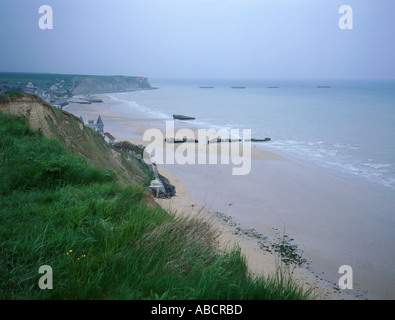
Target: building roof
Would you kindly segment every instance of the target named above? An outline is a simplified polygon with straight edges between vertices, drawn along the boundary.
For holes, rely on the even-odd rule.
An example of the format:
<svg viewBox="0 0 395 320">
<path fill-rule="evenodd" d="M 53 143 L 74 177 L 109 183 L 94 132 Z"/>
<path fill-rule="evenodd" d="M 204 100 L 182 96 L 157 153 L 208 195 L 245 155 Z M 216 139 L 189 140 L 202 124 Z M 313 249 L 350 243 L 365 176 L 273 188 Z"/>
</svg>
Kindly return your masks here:
<svg viewBox="0 0 395 320">
<path fill-rule="evenodd" d="M 115 137 L 114 137 L 109 133 L 107 132 L 103 134 L 106 136 L 111 140 L 116 140 Z"/>
<path fill-rule="evenodd" d="M 101 116 L 99 115 L 97 122 L 98 123 L 103 123 Z"/>
</svg>

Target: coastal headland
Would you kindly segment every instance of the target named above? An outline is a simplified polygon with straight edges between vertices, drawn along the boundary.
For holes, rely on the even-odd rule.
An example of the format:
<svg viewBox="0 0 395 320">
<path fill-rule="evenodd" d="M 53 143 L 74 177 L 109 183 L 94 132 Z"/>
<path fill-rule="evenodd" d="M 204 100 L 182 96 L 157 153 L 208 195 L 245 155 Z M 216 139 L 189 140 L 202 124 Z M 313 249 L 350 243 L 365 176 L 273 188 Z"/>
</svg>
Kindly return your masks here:
<svg viewBox="0 0 395 320">
<path fill-rule="evenodd" d="M 86 75 L 31 73 L 0 72 L 0 94 L 8 92 L 20 92 L 37 95 L 43 100 L 51 104 L 56 107 L 61 108 L 72 102 L 76 102 L 88 104 L 98 101 L 91 97 L 91 93 L 107 93 L 156 89 L 151 86 L 146 77 L 134 76 L 110 76 Z M 84 94 L 83 99 L 79 100 L 71 99 L 75 95 L 79 95 Z"/>
</svg>

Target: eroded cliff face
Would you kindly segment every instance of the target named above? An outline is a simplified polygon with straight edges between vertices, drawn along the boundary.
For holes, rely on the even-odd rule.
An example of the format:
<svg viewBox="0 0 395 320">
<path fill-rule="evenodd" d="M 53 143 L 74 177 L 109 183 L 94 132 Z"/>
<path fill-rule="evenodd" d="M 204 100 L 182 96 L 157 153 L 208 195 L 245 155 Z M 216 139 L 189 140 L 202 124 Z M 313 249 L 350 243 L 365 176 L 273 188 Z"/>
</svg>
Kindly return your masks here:
<svg viewBox="0 0 395 320">
<path fill-rule="evenodd" d="M 19 115 L 25 115 L 28 126 L 33 130 L 39 129 L 40 127 L 45 137 L 49 139 L 54 138 L 54 135 L 49 126 L 48 121 L 50 118 L 54 122 L 55 116 L 51 106 L 47 103 L 38 98 L 26 96 L 21 98 L 15 99 L 5 103 L 0 103 L 0 111 L 8 114 Z"/>
<path fill-rule="evenodd" d="M 30 95 L 26 95 L 23 97 L 14 98 L 0 102 L 0 111 L 7 114 L 22 115 L 26 117 L 26 121 L 29 127 L 33 130 L 37 130 L 43 134 L 47 139 L 57 139 L 70 151 L 85 158 L 91 164 L 102 169 L 117 173 L 118 181 L 124 185 L 136 185 L 142 183 L 148 183 L 150 178 L 136 159 L 127 159 L 113 149 L 107 146 L 103 138 L 89 128 L 85 127 L 78 117 L 66 111 L 55 108 L 38 97 Z"/>
<path fill-rule="evenodd" d="M 73 95 L 93 93 L 105 93 L 116 92 L 131 91 L 141 89 L 150 89 L 152 88 L 148 81 L 148 79 L 144 77 L 115 76 L 108 77 L 102 76 L 104 77 L 90 77 L 82 79 L 78 84 L 77 82 L 72 92 Z"/>
</svg>

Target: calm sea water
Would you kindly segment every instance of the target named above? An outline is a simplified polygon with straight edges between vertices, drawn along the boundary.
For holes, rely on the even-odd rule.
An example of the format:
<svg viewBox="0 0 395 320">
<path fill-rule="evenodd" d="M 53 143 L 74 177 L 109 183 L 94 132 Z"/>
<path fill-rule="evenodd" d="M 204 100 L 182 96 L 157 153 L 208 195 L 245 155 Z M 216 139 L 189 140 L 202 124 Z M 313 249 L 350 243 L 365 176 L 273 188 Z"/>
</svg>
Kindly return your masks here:
<svg viewBox="0 0 395 320">
<path fill-rule="evenodd" d="M 159 81 L 151 80 L 151 84 L 159 90 L 111 94 L 112 97 L 125 103 L 118 105 L 118 112 L 137 115 L 143 115 L 158 119 L 171 120 L 173 114 L 182 114 L 197 117 L 190 124 L 218 129 L 222 128 L 233 129 L 251 129 L 253 138 L 271 137 L 271 142 L 257 145 L 273 150 L 281 150 L 295 157 L 313 161 L 318 165 L 330 168 L 361 177 L 376 184 L 395 190 L 395 81 L 336 81 L 308 80 L 216 81 Z"/>
</svg>

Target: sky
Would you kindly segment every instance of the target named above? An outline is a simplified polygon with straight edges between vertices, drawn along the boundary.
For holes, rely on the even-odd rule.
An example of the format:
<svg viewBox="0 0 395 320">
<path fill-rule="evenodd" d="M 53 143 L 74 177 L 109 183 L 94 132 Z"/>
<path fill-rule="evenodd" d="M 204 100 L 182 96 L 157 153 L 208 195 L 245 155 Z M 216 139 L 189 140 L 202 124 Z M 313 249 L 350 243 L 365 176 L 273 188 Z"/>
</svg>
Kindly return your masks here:
<svg viewBox="0 0 395 320">
<path fill-rule="evenodd" d="M 180 79 L 395 79 L 395 0 L 66 0 L 0 0 L 0 71 L 105 75 L 133 75 L 151 78 Z M 39 26 L 39 7 L 47 4 L 53 9 L 53 29 L 42 30 Z M 341 5 L 348 5 L 352 7 L 353 29 L 343 30 L 339 27 L 339 20 L 344 15 L 338 12 Z"/>
</svg>

